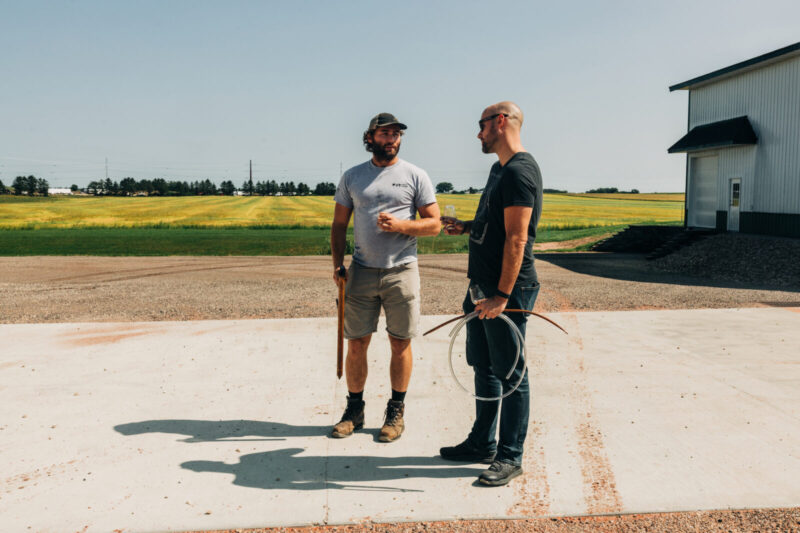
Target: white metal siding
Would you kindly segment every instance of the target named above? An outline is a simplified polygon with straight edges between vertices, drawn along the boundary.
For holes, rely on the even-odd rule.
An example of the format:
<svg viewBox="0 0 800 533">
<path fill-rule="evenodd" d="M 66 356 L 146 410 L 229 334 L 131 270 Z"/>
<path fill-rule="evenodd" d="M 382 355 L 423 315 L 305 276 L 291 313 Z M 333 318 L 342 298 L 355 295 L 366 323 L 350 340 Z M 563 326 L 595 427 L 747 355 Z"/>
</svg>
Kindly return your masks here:
<svg viewBox="0 0 800 533">
<path fill-rule="evenodd" d="M 758 150 L 757 145 L 719 150 L 719 167 L 718 171 L 719 181 L 719 186 L 717 190 L 717 210 L 727 211 L 729 198 L 728 187 L 729 180 L 733 178 L 741 178 L 740 201 L 740 210 L 750 212 L 756 211 L 754 189 L 756 162 Z"/>
<path fill-rule="evenodd" d="M 759 139 L 758 144 L 754 147 L 719 150 L 720 180 L 725 182 L 732 177 L 742 177 L 742 211 L 800 214 L 800 56 L 785 61 L 777 63 L 692 90 L 689 123 L 689 128 L 744 115 L 748 116 Z M 726 210 L 727 201 L 725 184 L 721 182 L 717 192 L 719 210 Z M 759 186 L 752 187 L 756 179 Z"/>
</svg>

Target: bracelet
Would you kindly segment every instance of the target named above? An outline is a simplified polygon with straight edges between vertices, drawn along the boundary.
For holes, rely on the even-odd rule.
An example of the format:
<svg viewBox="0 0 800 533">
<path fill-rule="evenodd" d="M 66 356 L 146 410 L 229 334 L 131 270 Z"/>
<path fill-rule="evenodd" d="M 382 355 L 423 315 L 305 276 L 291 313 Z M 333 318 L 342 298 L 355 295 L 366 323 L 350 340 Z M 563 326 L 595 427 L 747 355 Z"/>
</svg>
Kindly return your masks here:
<svg viewBox="0 0 800 533">
<path fill-rule="evenodd" d="M 508 294 L 498 289 L 496 289 L 495 294 L 502 297 L 507 300 L 510 298 L 510 294 Z"/>
</svg>

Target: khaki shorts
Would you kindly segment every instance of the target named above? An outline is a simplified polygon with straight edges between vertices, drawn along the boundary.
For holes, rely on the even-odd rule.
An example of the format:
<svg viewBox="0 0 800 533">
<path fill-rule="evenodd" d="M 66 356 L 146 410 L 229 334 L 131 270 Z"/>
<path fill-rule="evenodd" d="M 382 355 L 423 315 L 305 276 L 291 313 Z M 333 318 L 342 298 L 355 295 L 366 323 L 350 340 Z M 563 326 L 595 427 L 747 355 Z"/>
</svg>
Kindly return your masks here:
<svg viewBox="0 0 800 533">
<path fill-rule="evenodd" d="M 354 262 L 350 264 L 346 286 L 344 332 L 346 339 L 361 338 L 376 331 L 382 305 L 386 317 L 388 335 L 400 339 L 410 339 L 416 335 L 419 321 L 419 313 L 420 285 L 417 261 L 386 269 L 364 267 Z"/>
</svg>

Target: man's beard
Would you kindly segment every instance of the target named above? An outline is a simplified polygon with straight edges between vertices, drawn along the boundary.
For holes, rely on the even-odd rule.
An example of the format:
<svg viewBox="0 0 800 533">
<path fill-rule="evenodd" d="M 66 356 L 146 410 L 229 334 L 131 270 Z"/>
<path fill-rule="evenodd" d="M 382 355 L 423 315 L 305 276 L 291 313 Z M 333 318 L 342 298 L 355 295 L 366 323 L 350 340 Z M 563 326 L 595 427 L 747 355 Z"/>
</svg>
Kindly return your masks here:
<svg viewBox="0 0 800 533">
<path fill-rule="evenodd" d="M 399 144 L 395 151 L 390 153 L 386 148 L 392 146 L 391 144 L 387 145 L 380 145 L 376 143 L 372 145 L 372 152 L 375 158 L 380 161 L 388 162 L 395 158 L 399 153 Z"/>
<path fill-rule="evenodd" d="M 493 153 L 495 152 L 494 147 L 496 143 L 497 139 L 486 139 L 481 141 L 482 148 L 482 152 L 486 154 Z"/>
</svg>

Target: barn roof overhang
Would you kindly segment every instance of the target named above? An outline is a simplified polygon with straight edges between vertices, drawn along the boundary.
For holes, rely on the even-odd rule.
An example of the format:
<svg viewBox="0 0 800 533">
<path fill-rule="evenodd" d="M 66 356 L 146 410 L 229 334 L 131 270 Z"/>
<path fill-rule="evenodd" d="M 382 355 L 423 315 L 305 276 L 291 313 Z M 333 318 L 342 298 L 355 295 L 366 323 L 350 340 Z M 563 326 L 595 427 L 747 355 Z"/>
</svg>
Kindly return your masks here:
<svg viewBox="0 0 800 533">
<path fill-rule="evenodd" d="M 684 136 L 668 149 L 668 153 L 692 152 L 716 148 L 725 148 L 746 145 L 752 145 L 757 144 L 758 139 L 747 115 L 735 118 L 711 123 L 694 127 Z"/>
<path fill-rule="evenodd" d="M 669 87 L 670 92 L 677 90 L 691 89 L 752 70 L 763 67 L 769 64 L 785 60 L 795 56 L 800 55 L 800 42 L 782 48 L 730 66 L 709 73 L 674 85 Z"/>
</svg>

